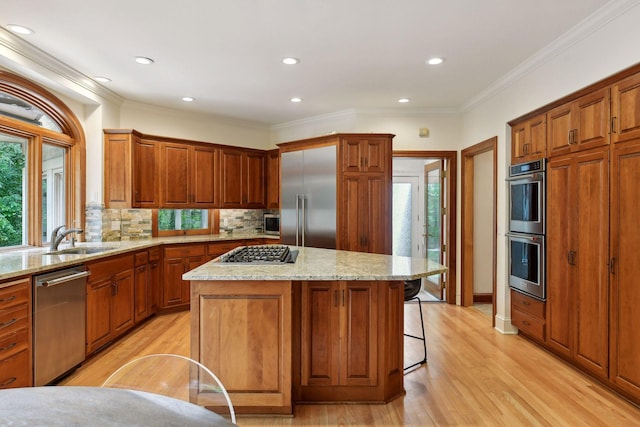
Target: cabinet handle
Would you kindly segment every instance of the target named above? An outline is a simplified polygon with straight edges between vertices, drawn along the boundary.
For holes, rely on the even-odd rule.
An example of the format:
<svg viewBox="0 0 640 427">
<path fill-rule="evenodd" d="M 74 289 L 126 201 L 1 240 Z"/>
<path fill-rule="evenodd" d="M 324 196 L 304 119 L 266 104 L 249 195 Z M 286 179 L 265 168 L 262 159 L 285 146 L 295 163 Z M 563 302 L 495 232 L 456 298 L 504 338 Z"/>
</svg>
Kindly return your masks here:
<svg viewBox="0 0 640 427">
<path fill-rule="evenodd" d="M 610 128 L 611 133 L 617 133 L 617 117 L 615 116 L 614 115 L 611 119 L 611 125 L 610 123 L 611 128 L 611 130 Z"/>
<path fill-rule="evenodd" d="M 568 252 L 567 256 L 567 260 L 569 265 L 576 265 L 575 262 L 575 258 L 576 252 L 572 250 Z"/>
<path fill-rule="evenodd" d="M 526 301 L 521 301 L 522 305 L 529 306 L 530 304 L 530 302 Z"/>
<path fill-rule="evenodd" d="M 114 296 L 118 294 L 118 286 L 117 282 L 113 281 L 111 285 L 112 285 L 112 296 Z"/>
<path fill-rule="evenodd" d="M 11 349 L 15 347 L 17 344 L 17 342 L 14 342 L 4 347 L 0 348 L 0 352 L 6 351 Z"/>
<path fill-rule="evenodd" d="M 524 321 L 523 319 L 522 324 L 526 326 L 530 326 L 531 325 L 530 322 L 529 322 L 525 320 Z"/>
<path fill-rule="evenodd" d="M 12 377 L 5 381 L 1 383 L 0 382 L 0 387 L 4 387 L 8 385 L 9 385 L 17 380 L 17 378 L 16 377 Z"/>
<path fill-rule="evenodd" d="M 338 305 L 338 291 L 336 290 L 334 290 L 334 306 L 337 307 Z"/>
<path fill-rule="evenodd" d="M 611 258 L 611 259 L 609 262 L 609 266 L 610 274 L 614 275 L 616 274 L 615 270 L 615 266 L 616 258 Z"/>
<path fill-rule="evenodd" d="M 342 305 L 344 308 L 345 304 L 345 291 L 343 288 L 342 293 Z"/>
<path fill-rule="evenodd" d="M 573 141 L 572 143 L 572 137 L 573 133 L 572 130 L 569 130 L 568 133 L 568 145 L 572 145 Z"/>
<path fill-rule="evenodd" d="M 0 299 L 0 303 L 8 302 L 16 299 L 17 297 L 16 295 L 12 295 L 12 296 L 2 299 Z"/>
<path fill-rule="evenodd" d="M 11 325 L 17 322 L 17 319 L 15 318 L 12 319 L 6 322 L 2 323 L 0 323 L 0 329 Z"/>
</svg>

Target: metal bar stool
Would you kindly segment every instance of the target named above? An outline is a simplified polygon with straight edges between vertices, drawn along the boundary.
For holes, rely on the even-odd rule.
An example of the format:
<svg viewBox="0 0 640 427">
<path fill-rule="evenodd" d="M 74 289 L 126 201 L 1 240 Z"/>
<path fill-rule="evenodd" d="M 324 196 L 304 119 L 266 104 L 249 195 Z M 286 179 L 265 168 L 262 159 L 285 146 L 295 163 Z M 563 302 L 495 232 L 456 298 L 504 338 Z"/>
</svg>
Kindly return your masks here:
<svg viewBox="0 0 640 427">
<path fill-rule="evenodd" d="M 404 333 L 405 336 L 423 341 L 424 355 L 423 359 L 404 368 L 405 374 L 410 369 L 416 366 L 421 365 L 427 362 L 426 334 L 425 333 L 423 316 L 421 302 L 418 296 L 417 296 L 421 289 L 421 279 L 417 279 L 413 280 L 408 280 L 404 282 L 404 302 L 415 300 L 418 302 L 420 317 L 420 323 L 422 332 L 422 336 L 418 336 Z"/>
</svg>

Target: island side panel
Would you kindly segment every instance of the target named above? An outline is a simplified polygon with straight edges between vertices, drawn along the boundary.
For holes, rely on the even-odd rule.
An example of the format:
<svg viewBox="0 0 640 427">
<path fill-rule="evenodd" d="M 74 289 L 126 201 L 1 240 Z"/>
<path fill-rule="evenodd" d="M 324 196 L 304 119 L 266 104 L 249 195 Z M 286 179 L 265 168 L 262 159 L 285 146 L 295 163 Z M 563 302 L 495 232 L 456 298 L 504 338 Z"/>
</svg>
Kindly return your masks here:
<svg viewBox="0 0 640 427">
<path fill-rule="evenodd" d="M 205 365 L 217 375 L 227 390 L 237 413 L 292 414 L 291 384 L 292 364 L 292 289 L 290 281 L 191 281 L 191 357 Z"/>
</svg>

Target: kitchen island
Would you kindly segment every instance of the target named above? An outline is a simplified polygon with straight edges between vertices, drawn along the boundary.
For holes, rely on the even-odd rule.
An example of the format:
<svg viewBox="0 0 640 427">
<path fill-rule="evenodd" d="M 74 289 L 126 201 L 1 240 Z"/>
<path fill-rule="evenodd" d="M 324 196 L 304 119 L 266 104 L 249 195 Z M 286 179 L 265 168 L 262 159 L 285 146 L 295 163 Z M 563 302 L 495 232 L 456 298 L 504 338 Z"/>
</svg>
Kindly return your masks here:
<svg viewBox="0 0 640 427">
<path fill-rule="evenodd" d="M 238 413 L 293 414 L 293 403 L 314 402 L 340 402 L 385 403 L 403 394 L 403 327 L 404 281 L 441 273 L 446 270 L 442 265 L 423 259 L 313 248 L 290 247 L 299 251 L 296 263 L 269 265 L 228 264 L 213 260 L 185 274 L 183 278 L 191 281 L 191 357 L 209 367 L 221 380 L 227 389 Z M 208 399 L 204 392 L 197 397 L 200 401 Z M 218 404 L 210 400 L 210 407 Z"/>
</svg>

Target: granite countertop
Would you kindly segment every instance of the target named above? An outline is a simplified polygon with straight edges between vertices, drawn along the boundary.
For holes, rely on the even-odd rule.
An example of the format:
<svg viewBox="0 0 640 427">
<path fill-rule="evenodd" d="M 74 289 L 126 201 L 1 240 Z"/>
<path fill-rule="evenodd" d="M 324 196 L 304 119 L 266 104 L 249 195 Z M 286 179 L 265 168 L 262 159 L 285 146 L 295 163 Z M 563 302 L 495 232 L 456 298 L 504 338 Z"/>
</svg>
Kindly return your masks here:
<svg viewBox="0 0 640 427">
<path fill-rule="evenodd" d="M 104 247 L 109 249 L 102 252 L 91 254 L 70 254 L 48 255 L 49 247 L 31 248 L 20 250 L 11 250 L 0 252 L 0 280 L 4 280 L 31 274 L 36 274 L 57 269 L 76 265 L 106 257 L 166 244 L 195 243 L 204 243 L 236 240 L 255 239 L 279 239 L 279 236 L 250 233 L 223 233 L 225 234 L 164 237 L 158 237 L 150 239 L 134 241 L 94 242 L 77 243 L 76 247 Z M 59 249 L 64 249 L 68 247 L 63 244 Z"/>
<path fill-rule="evenodd" d="M 189 280 L 410 280 L 441 273 L 446 271 L 446 267 L 426 259 L 384 255 L 326 249 L 290 246 L 292 250 L 299 250 L 299 254 L 295 263 L 271 265 L 255 265 L 219 263 L 218 259 L 211 261 L 184 274 L 182 279 Z"/>
</svg>

